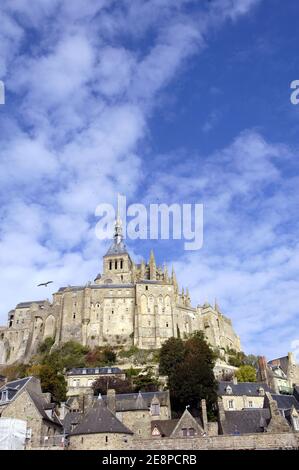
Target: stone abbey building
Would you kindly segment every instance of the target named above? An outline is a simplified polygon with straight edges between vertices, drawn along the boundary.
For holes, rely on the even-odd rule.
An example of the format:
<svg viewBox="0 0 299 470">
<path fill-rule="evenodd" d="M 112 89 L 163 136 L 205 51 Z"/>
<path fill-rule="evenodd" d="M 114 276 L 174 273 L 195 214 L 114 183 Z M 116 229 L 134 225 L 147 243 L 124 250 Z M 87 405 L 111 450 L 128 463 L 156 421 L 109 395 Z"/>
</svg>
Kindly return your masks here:
<svg viewBox="0 0 299 470">
<path fill-rule="evenodd" d="M 217 304 L 213 307 L 207 303 L 201 306 L 192 307 L 188 290 L 179 289 L 174 270 L 169 274 L 166 268 L 157 267 L 152 251 L 148 263 L 135 264 L 127 250 L 123 240 L 121 223 L 118 218 L 115 223 L 115 230 L 113 243 L 103 258 L 103 273 L 97 275 L 94 281 L 82 286 L 61 287 L 53 296 L 52 302 L 46 301 L 33 301 L 19 303 L 14 310 L 9 312 L 7 327 L 0 327 L 0 364 L 8 364 L 20 360 L 26 360 L 37 351 L 38 344 L 48 337 L 55 337 L 55 346 L 73 339 L 91 347 L 108 345 L 129 347 L 134 345 L 142 349 L 159 349 L 164 341 L 171 337 L 183 336 L 198 330 L 203 330 L 211 346 L 222 348 L 229 347 L 240 351 L 240 341 L 233 329 L 231 321 L 221 313 Z"/>
</svg>

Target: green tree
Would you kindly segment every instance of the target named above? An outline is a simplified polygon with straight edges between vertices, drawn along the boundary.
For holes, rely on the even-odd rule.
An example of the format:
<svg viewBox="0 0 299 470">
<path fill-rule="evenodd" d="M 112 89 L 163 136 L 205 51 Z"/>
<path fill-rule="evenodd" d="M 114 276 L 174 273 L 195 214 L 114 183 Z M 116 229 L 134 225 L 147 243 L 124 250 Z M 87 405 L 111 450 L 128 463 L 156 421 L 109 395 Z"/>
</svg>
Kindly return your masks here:
<svg viewBox="0 0 299 470">
<path fill-rule="evenodd" d="M 251 354 L 246 356 L 244 360 L 244 365 L 250 365 L 256 369 L 258 365 L 258 356 Z"/>
<path fill-rule="evenodd" d="M 208 409 L 211 410 L 212 406 L 216 399 L 216 383 L 213 371 L 215 356 L 213 352 L 205 340 L 202 332 L 195 332 L 188 340 L 183 343 L 184 349 L 183 357 L 180 356 L 180 361 L 174 361 L 173 365 L 169 372 L 168 383 L 170 391 L 172 406 L 175 411 L 183 411 L 186 405 L 190 405 L 191 409 L 198 409 L 200 400 L 204 398 L 207 402 Z"/>
<path fill-rule="evenodd" d="M 66 400 L 66 396 L 67 386 L 65 379 L 62 373 L 58 372 L 54 369 L 48 365 L 36 364 L 28 368 L 26 372 L 26 376 L 34 376 L 40 379 L 42 391 L 45 392 L 51 393 L 53 401 L 61 402 Z"/>
<path fill-rule="evenodd" d="M 170 388 L 172 397 L 176 408 L 184 409 L 187 404 L 192 408 L 198 408 L 200 398 L 205 398 L 209 407 L 213 403 L 216 397 L 215 392 L 216 388 L 216 384 L 213 371 L 214 363 L 214 353 L 208 345 L 204 338 L 202 332 L 195 332 L 185 343 L 185 352 L 183 361 L 178 364 L 175 370 L 175 373 L 170 376 Z"/>
<path fill-rule="evenodd" d="M 152 368 L 148 367 L 143 372 L 133 378 L 133 382 L 135 391 L 137 392 L 141 391 L 145 392 L 156 391 L 158 390 L 160 386 L 160 382 L 158 380 L 153 374 Z"/>
<path fill-rule="evenodd" d="M 116 393 L 130 393 L 134 391 L 131 379 L 122 379 L 118 377 L 101 376 L 93 383 L 92 387 L 95 395 L 101 394 L 106 395 L 108 389 L 115 389 Z"/>
<path fill-rule="evenodd" d="M 83 346 L 79 343 L 74 341 L 68 341 L 60 346 L 50 353 L 46 354 L 42 357 L 41 364 L 48 365 L 52 368 L 57 371 L 63 371 L 64 368 L 81 367 L 85 367 L 86 363 L 85 356 L 89 352 L 89 348 Z"/>
<path fill-rule="evenodd" d="M 85 357 L 85 361 L 87 366 L 100 366 L 111 365 L 115 364 L 116 360 L 116 355 L 112 348 L 110 346 L 106 346 L 104 347 L 96 347 L 88 352 Z"/>
<path fill-rule="evenodd" d="M 55 339 L 51 337 L 47 337 L 39 346 L 38 349 L 38 353 L 42 354 L 46 354 L 50 352 L 50 350 L 53 345 L 55 341 Z"/>
<path fill-rule="evenodd" d="M 236 373 L 236 376 L 239 382 L 255 382 L 256 380 L 256 369 L 250 365 L 243 365 L 241 366 L 240 366 Z"/>
<path fill-rule="evenodd" d="M 167 340 L 162 346 L 160 352 L 159 373 L 162 375 L 171 375 L 174 370 L 179 363 L 183 360 L 185 352 L 185 346 L 183 340 L 180 338 L 176 338 L 172 337 Z"/>
</svg>

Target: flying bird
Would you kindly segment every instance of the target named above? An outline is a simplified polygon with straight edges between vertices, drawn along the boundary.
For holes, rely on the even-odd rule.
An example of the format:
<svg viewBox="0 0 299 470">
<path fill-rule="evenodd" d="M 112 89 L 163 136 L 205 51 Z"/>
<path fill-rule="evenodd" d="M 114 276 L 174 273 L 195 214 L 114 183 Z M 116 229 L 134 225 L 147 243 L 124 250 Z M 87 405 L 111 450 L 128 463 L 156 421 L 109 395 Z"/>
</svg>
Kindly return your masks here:
<svg viewBox="0 0 299 470">
<path fill-rule="evenodd" d="M 43 286 L 47 287 L 48 285 L 49 284 L 54 282 L 52 281 L 46 281 L 48 282 L 38 284 L 37 286 Z"/>
</svg>

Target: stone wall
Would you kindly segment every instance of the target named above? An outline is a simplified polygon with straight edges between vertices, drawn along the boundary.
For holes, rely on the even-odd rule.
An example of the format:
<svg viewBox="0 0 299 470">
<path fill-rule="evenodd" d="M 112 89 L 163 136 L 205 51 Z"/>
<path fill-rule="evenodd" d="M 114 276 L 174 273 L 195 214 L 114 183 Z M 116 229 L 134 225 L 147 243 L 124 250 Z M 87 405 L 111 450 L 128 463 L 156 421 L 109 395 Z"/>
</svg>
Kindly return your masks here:
<svg viewBox="0 0 299 470">
<path fill-rule="evenodd" d="M 155 439 L 145 439 L 147 440 L 135 439 L 129 444 L 127 448 L 133 450 L 214 450 L 237 450 L 246 449 L 250 450 L 259 449 L 299 449 L 299 433 L 260 433 L 258 434 L 251 434 L 239 436 L 223 436 L 192 438 L 179 438 L 173 439 L 169 438 Z"/>
<path fill-rule="evenodd" d="M 70 436 L 69 445 L 69 450 L 120 450 L 125 449 L 132 448 L 132 436 L 127 434 L 122 434 L 105 433 L 101 434 L 94 434 L 76 435 Z"/>
</svg>

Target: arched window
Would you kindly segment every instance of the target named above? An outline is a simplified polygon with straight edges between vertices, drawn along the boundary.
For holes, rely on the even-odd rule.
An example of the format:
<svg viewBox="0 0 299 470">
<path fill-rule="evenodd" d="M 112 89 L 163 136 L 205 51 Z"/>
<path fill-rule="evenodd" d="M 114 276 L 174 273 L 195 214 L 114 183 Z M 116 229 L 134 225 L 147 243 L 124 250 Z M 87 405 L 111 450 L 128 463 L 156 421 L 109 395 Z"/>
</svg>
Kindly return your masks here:
<svg viewBox="0 0 299 470">
<path fill-rule="evenodd" d="M 115 269 L 117 269 L 117 259 L 115 262 Z"/>
<path fill-rule="evenodd" d="M 110 261 L 109 264 L 109 269 L 112 270 L 112 261 Z"/>
<path fill-rule="evenodd" d="M 123 269 L 123 261 L 121 258 L 120 264 L 120 268 Z"/>
</svg>

